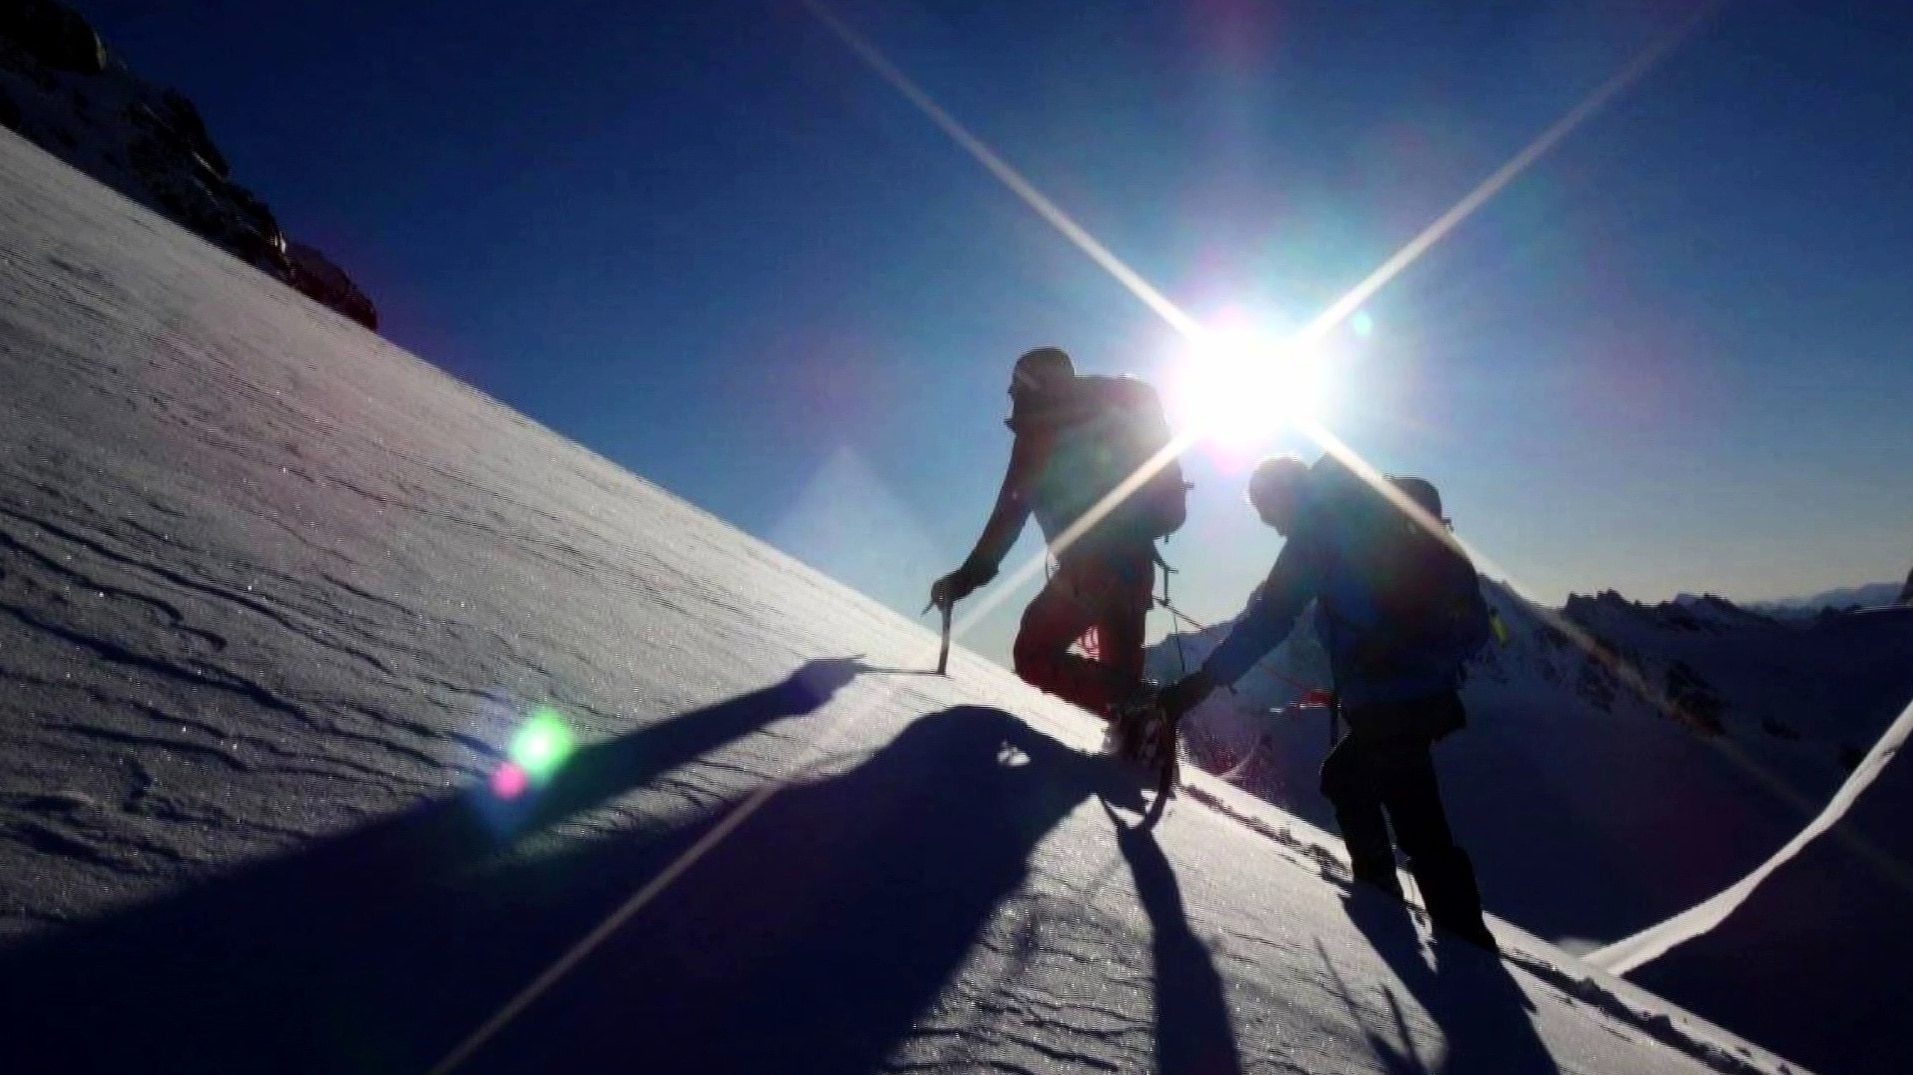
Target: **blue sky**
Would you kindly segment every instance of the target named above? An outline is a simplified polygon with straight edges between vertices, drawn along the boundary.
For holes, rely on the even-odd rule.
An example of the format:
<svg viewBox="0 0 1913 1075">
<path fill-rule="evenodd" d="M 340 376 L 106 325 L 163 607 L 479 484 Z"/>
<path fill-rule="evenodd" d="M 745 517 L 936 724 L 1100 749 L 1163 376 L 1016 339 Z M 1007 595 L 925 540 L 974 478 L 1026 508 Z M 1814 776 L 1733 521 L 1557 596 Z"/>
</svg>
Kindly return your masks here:
<svg viewBox="0 0 1913 1075">
<path fill-rule="evenodd" d="M 987 511 L 1008 450 L 1003 388 L 1015 354 L 1040 343 L 1064 345 L 1085 369 L 1175 381 L 1183 350 L 1174 332 L 1009 193 L 793 0 L 660 5 L 585 0 L 262 4 L 94 0 L 80 5 L 134 68 L 193 97 L 242 182 L 262 193 L 291 233 L 329 251 L 376 299 L 389 337 L 534 418 L 878 598 L 914 613 L 930 580 L 962 558 Z M 1644 600 L 1703 590 L 1756 599 L 1903 576 L 1913 558 L 1913 241 L 1912 17 L 1879 4 L 1735 1 L 1366 305 L 1371 334 L 1336 333 L 1325 424 L 1380 467 L 1436 480 L 1461 533 L 1537 599 L 1610 588 Z M 842 2 L 833 8 L 1129 264 L 1197 318 L 1243 315 L 1273 330 L 1307 321 L 1693 8 L 1669 2 L 1420 5 L 1203 2 L 965 3 Z M 1309 446 L 1275 427 L 1259 444 L 1191 456 L 1192 523 L 1168 544 L 1178 602 L 1205 620 L 1231 614 L 1279 547 L 1240 504 L 1241 475 L 1258 452 Z M 1022 601 L 1012 599 L 972 640 L 1001 657 Z"/>
</svg>

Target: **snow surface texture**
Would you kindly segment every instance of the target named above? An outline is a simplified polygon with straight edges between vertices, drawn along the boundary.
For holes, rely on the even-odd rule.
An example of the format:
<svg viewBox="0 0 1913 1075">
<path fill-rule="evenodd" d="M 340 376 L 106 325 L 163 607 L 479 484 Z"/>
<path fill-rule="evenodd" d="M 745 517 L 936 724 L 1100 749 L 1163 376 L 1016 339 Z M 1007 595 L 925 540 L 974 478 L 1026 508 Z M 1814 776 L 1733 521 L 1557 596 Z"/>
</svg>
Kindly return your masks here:
<svg viewBox="0 0 1913 1075">
<path fill-rule="evenodd" d="M 0 830 L 0 1030 L 9 1071 L 421 1071 L 461 1054 L 460 1070 L 529 1071 L 1781 1072 L 1798 1069 L 1504 924 L 1508 960 L 1429 938 L 1424 923 L 1348 890 L 1335 843 L 1312 827 L 1204 776 L 1150 828 L 1136 781 L 1096 754 L 1096 724 L 959 649 L 947 680 L 922 674 L 936 648 L 929 633 L 445 377 L 3 132 L 0 136 Z M 536 706 L 560 713 L 581 746 L 547 782 L 511 800 L 490 790 L 514 735 Z M 653 894 L 496 1034 L 462 1055 L 457 1046 L 639 892 Z"/>
</svg>

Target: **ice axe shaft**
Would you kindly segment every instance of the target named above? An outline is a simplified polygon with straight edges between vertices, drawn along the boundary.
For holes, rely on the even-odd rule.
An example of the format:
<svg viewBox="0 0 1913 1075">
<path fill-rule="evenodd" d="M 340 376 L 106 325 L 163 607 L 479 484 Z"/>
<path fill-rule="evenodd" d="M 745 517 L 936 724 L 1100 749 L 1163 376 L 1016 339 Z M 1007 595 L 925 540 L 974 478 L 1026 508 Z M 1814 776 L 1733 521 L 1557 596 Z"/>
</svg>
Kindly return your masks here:
<svg viewBox="0 0 1913 1075">
<path fill-rule="evenodd" d="M 947 676 L 947 667 L 950 645 L 952 610 L 952 604 L 945 604 L 940 607 L 941 621 L 941 640 L 936 672 L 940 676 Z"/>
</svg>

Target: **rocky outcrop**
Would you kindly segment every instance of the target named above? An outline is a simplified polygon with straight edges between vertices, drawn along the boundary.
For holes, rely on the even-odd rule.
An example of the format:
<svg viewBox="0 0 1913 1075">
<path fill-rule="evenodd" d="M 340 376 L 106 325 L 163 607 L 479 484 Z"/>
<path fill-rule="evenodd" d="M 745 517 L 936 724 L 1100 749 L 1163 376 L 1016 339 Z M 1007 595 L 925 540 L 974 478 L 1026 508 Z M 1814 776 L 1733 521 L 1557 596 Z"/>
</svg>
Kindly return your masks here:
<svg viewBox="0 0 1913 1075">
<path fill-rule="evenodd" d="M 294 241 L 286 249 L 292 268 L 294 286 L 312 298 L 341 312 L 373 329 L 377 328 L 377 313 L 371 301 L 346 274 L 316 249 Z"/>
<path fill-rule="evenodd" d="M 1590 630 L 1623 624 L 1639 627 L 1716 635 L 1746 629 L 1772 625 L 1771 618 L 1712 594 L 1681 594 L 1673 600 L 1650 605 L 1632 601 L 1613 591 L 1605 591 L 1593 597 L 1571 594 L 1563 610 L 1566 618 Z"/>
<path fill-rule="evenodd" d="M 197 108 L 186 98 L 175 90 L 168 89 L 163 93 L 155 114 L 163 129 L 171 135 L 177 147 L 194 155 L 196 164 L 214 177 L 222 181 L 230 179 L 230 168 L 225 158 L 212 141 Z"/>
<path fill-rule="evenodd" d="M 108 55 L 103 43 L 91 25 L 79 14 L 49 0 L 7 0 L 0 8 L 0 32 L 40 63 L 52 69 L 87 74 L 99 74 L 107 69 Z"/>
<path fill-rule="evenodd" d="M 291 283 L 286 238 L 269 208 L 248 189 L 230 180 L 223 158 L 205 136 L 196 111 L 172 90 L 164 95 L 184 104 L 184 109 L 138 101 L 127 112 L 131 134 L 127 146 L 127 163 L 161 210 L 174 220 L 253 265 Z"/>
<path fill-rule="evenodd" d="M 378 323 L 375 305 L 334 262 L 306 245 L 297 256 L 273 213 L 258 196 L 234 180 L 229 161 L 215 144 L 198 109 L 179 91 L 149 84 L 109 55 L 94 29 L 78 14 L 50 0 L 0 0 L 0 123 L 106 185 L 164 215 L 244 261 L 374 331 Z"/>
<path fill-rule="evenodd" d="M 1726 733 L 1722 718 L 1727 707 L 1719 691 L 1686 662 L 1678 659 L 1667 664 L 1663 691 L 1671 715 L 1705 738 L 1716 738 Z"/>
<path fill-rule="evenodd" d="M 1902 605 L 1913 605 L 1913 570 L 1909 570 L 1907 579 L 1898 599 L 1898 603 Z"/>
</svg>

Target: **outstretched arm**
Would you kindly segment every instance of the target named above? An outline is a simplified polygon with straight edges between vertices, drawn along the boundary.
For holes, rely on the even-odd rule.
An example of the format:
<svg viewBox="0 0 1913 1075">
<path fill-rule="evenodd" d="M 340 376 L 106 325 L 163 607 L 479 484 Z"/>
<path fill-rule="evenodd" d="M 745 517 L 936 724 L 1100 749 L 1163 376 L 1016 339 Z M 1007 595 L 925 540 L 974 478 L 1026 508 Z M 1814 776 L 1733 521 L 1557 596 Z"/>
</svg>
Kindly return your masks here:
<svg viewBox="0 0 1913 1075">
<path fill-rule="evenodd" d="M 1217 686 L 1231 684 L 1288 636 L 1299 616 L 1319 590 L 1313 558 L 1303 540 L 1291 539 L 1284 547 L 1268 577 L 1252 594 L 1246 610 L 1221 644 L 1212 652 L 1199 670 L 1164 688 L 1157 700 L 1174 721 L 1201 703 Z"/>
<path fill-rule="evenodd" d="M 1268 577 L 1252 594 L 1244 614 L 1231 630 L 1229 635 L 1204 662 L 1202 672 L 1217 684 L 1231 684 L 1287 637 L 1302 612 L 1316 595 L 1315 574 L 1303 540 L 1290 540 L 1282 550 Z"/>
<path fill-rule="evenodd" d="M 1035 461 L 1035 451 L 1026 438 L 1019 436 L 1012 449 L 1011 458 L 993 510 L 973 550 L 959 568 L 935 582 L 931 588 L 930 605 L 946 609 L 995 577 L 1001 561 L 1015 542 L 1033 509 L 1027 494 Z"/>
<path fill-rule="evenodd" d="M 1013 444 L 1011 458 L 991 514 L 977 542 L 965 563 L 965 568 L 981 571 L 986 577 L 994 577 L 1001 562 L 1016 541 L 1032 512 L 1027 490 L 1032 483 L 1035 451 L 1030 437 L 1018 436 Z"/>
</svg>

